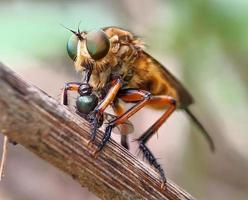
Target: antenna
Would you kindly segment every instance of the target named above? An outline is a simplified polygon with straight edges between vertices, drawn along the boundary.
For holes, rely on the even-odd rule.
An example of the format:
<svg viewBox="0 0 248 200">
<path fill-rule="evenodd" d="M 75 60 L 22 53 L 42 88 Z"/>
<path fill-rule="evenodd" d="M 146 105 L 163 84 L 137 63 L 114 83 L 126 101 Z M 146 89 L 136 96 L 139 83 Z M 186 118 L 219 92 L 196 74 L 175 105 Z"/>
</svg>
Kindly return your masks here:
<svg viewBox="0 0 248 200">
<path fill-rule="evenodd" d="M 74 31 L 75 30 L 70 29 L 62 24 L 60 24 L 62 27 L 68 30 L 77 36 L 79 40 L 83 39 L 83 37 L 81 35 L 80 31 L 79 26 L 81 22 L 80 20 L 78 27 L 78 32 Z"/>
</svg>

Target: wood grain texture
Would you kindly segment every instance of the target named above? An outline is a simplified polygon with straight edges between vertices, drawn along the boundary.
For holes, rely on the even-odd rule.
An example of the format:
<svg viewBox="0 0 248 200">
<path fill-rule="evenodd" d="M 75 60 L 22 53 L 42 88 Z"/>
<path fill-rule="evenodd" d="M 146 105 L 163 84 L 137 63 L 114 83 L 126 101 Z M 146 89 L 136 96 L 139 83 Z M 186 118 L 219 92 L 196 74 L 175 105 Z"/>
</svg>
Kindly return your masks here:
<svg viewBox="0 0 248 200">
<path fill-rule="evenodd" d="M 150 166 L 140 162 L 129 152 L 112 139 L 96 159 L 92 155 L 94 148 L 89 148 L 85 145 L 90 138 L 90 124 L 82 118 L 68 110 L 68 108 L 62 105 L 41 90 L 25 81 L 4 65 L 0 63 L 0 132 L 22 145 L 43 159 L 65 172 L 81 184 L 81 186 L 86 187 L 102 199 L 130 199 L 143 199 L 156 200 L 160 199 L 181 200 L 195 199 L 170 181 L 167 182 L 165 190 L 160 188 L 161 183 L 158 174 Z M 99 139 L 103 134 L 99 131 L 96 143 L 99 143 Z"/>
</svg>

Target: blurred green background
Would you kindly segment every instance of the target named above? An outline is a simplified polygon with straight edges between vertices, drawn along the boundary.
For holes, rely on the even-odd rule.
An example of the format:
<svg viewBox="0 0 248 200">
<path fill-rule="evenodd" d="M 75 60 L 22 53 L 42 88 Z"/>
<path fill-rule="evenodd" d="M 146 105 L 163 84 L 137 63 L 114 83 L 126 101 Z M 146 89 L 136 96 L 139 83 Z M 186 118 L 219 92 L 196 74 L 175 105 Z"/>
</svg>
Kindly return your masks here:
<svg viewBox="0 0 248 200">
<path fill-rule="evenodd" d="M 129 0 L 119 1 L 114 0 L 102 1 L 31 1 L 19 0 L 5 1 L 1 0 L 0 5 L 0 60 L 32 83 L 38 86 L 57 99 L 64 82 L 79 79 L 73 68 L 73 64 L 66 52 L 66 43 L 71 34 L 59 24 L 62 24 L 73 29 L 77 29 L 78 22 L 82 20 L 80 30 L 89 30 L 107 26 L 118 26 L 130 30 L 141 37 L 146 42 L 148 52 L 163 63 L 192 93 L 196 102 L 192 109 L 207 128 L 215 141 L 217 149 L 212 155 L 199 132 L 189 121 L 182 112 L 177 112 L 158 132 L 158 140 L 155 136 L 149 143 L 150 147 L 161 162 L 169 178 L 186 190 L 198 199 L 229 200 L 233 199 L 242 200 L 248 199 L 248 107 L 248 1 L 244 0 L 230 1 L 226 0 L 186 1 L 176 0 L 156 1 L 152 0 L 136 1 Z M 0 184 L 0 200 L 57 199 L 64 200 L 99 199 L 81 187 L 70 178 L 18 145 L 10 148 L 4 180 Z M 147 109 L 133 117 L 134 124 L 145 124 L 137 127 L 133 138 L 142 133 L 150 122 L 151 118 L 155 120 L 161 113 Z M 132 142 L 130 152 L 136 152 L 137 146 Z M 118 142 L 120 137 L 114 135 Z"/>
</svg>

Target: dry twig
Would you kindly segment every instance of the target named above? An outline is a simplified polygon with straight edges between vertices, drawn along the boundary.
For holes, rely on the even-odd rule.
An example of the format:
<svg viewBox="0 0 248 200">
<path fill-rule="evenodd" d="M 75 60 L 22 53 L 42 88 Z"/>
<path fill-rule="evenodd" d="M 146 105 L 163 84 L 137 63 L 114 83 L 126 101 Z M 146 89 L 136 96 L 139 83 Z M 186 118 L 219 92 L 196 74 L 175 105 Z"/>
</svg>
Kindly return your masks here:
<svg viewBox="0 0 248 200">
<path fill-rule="evenodd" d="M 84 187 L 86 187 L 102 199 L 153 199 L 188 200 L 194 198 L 185 192 L 169 180 L 164 191 L 160 187 L 159 176 L 151 167 L 143 164 L 125 149 L 112 140 L 107 144 L 105 148 L 97 158 L 93 158 L 91 150 L 87 148 L 86 144 L 90 137 L 90 126 L 88 122 L 71 112 L 64 106 L 59 104 L 53 99 L 39 89 L 29 84 L 23 80 L 12 71 L 0 63 L 0 108 L 1 112 L 0 119 L 0 131 L 11 139 L 17 142 L 71 176 Z M 99 132 L 100 138 L 103 132 Z M 96 141 L 99 142 L 99 137 Z"/>
<path fill-rule="evenodd" d="M 2 155 L 0 163 L 0 181 L 1 181 L 4 175 L 4 171 L 7 155 L 7 149 L 8 137 L 6 136 L 4 136 L 3 142 Z"/>
</svg>

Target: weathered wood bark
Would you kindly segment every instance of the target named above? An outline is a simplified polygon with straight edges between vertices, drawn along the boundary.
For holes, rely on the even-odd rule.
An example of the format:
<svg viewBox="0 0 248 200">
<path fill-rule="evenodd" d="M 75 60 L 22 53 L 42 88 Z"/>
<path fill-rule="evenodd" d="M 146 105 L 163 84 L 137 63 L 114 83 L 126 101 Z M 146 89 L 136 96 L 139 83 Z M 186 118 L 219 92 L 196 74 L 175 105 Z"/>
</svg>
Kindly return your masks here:
<svg viewBox="0 0 248 200">
<path fill-rule="evenodd" d="M 169 180 L 165 189 L 160 189 L 160 182 L 158 174 L 149 166 L 143 164 L 139 161 L 125 149 L 112 140 L 107 145 L 97 158 L 92 157 L 92 148 L 88 148 L 86 144 L 90 137 L 90 126 L 88 122 L 71 112 L 64 106 L 60 104 L 39 89 L 29 84 L 23 80 L 12 71 L 0 63 L 0 131 L 11 139 L 24 146 L 38 156 L 70 175 L 84 187 L 86 187 L 102 199 L 160 199 L 183 200 L 193 199 L 193 197 L 182 190 Z M 98 132 L 100 138 L 103 132 Z M 99 142 L 99 137 L 96 141 Z"/>
</svg>

